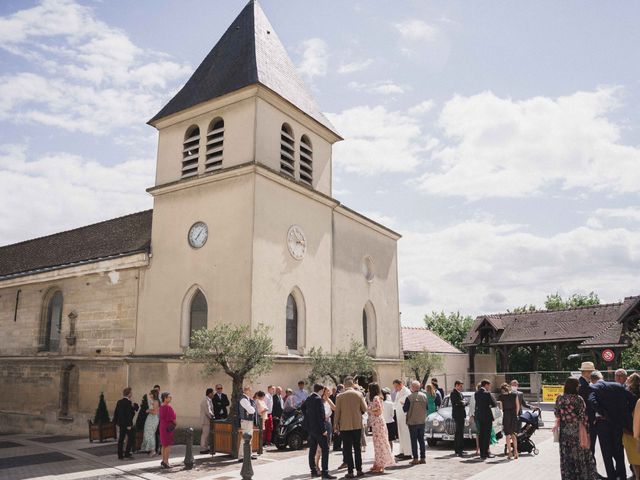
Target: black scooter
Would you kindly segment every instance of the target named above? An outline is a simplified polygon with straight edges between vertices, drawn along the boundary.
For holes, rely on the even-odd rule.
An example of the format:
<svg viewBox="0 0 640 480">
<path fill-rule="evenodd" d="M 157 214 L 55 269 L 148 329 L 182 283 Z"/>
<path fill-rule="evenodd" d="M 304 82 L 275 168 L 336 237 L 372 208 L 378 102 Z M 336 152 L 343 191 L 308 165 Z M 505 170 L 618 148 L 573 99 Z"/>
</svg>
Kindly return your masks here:
<svg viewBox="0 0 640 480">
<path fill-rule="evenodd" d="M 306 440 L 308 435 L 303 426 L 304 419 L 304 415 L 301 410 L 297 409 L 283 414 L 278 430 L 273 432 L 272 441 L 279 450 L 283 450 L 288 447 L 292 450 L 298 450 L 303 448 L 304 441 Z"/>
</svg>

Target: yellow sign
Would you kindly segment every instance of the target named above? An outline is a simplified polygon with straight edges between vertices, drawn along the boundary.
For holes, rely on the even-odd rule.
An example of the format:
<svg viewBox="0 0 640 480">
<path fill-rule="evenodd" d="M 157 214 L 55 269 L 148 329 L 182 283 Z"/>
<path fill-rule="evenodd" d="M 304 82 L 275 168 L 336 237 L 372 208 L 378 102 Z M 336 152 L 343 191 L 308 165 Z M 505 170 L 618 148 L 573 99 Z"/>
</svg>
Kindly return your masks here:
<svg viewBox="0 0 640 480">
<path fill-rule="evenodd" d="M 563 393 L 564 387 L 561 385 L 543 385 L 542 388 L 542 402 L 550 402 L 555 403 L 557 396 Z"/>
</svg>

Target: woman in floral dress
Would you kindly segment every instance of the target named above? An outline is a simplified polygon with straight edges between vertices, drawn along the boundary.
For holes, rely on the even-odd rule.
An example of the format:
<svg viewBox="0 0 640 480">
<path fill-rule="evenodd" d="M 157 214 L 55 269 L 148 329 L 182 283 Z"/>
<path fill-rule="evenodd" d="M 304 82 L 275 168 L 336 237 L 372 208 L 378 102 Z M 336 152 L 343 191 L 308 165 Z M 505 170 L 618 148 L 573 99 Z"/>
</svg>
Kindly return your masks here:
<svg viewBox="0 0 640 480">
<path fill-rule="evenodd" d="M 147 411 L 147 415 L 144 426 L 143 441 L 140 450 L 145 452 L 149 452 L 149 456 L 155 456 L 157 449 L 155 434 L 159 423 L 159 410 L 160 406 L 158 398 L 159 394 L 157 390 L 151 390 L 148 397 L 150 400 L 150 407 Z"/>
<path fill-rule="evenodd" d="M 373 473 L 382 473 L 386 467 L 395 464 L 395 461 L 390 446 L 386 424 L 382 414 L 383 412 L 383 398 L 381 394 L 380 388 L 377 383 L 370 383 L 369 389 L 368 421 L 373 433 L 374 455 L 374 463 L 370 471 Z"/>
<path fill-rule="evenodd" d="M 555 433 L 559 428 L 559 439 L 561 466 L 561 480 L 594 480 L 598 478 L 594 459 L 590 451 L 588 437 L 581 442 L 580 438 L 581 434 L 585 437 L 587 423 L 585 402 L 578 394 L 579 380 L 571 377 L 565 382 L 564 393 L 557 397 L 555 408 L 556 423 L 553 429 Z"/>
</svg>

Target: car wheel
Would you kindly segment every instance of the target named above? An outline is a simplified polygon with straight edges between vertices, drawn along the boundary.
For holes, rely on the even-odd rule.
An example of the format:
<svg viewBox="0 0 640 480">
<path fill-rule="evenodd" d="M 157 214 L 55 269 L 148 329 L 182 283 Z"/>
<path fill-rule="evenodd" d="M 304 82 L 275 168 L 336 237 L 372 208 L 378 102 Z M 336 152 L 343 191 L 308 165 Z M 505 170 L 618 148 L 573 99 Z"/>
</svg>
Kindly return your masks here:
<svg viewBox="0 0 640 480">
<path fill-rule="evenodd" d="M 302 448 L 303 444 L 303 439 L 302 435 L 298 432 L 292 432 L 289 436 L 287 441 L 288 445 L 291 450 L 299 450 Z"/>
<path fill-rule="evenodd" d="M 434 438 L 427 438 L 427 443 L 429 447 L 433 447 L 437 445 L 438 440 Z"/>
</svg>

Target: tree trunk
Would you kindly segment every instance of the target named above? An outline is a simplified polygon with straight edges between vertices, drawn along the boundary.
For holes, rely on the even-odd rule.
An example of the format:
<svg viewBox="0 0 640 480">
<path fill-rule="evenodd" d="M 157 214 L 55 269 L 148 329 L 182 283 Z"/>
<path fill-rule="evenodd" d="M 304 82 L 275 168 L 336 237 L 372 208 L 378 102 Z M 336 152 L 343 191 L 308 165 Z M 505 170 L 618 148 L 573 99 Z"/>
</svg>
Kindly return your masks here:
<svg viewBox="0 0 640 480">
<path fill-rule="evenodd" d="M 235 422 L 238 416 L 238 408 L 239 402 L 242 397 L 243 391 L 242 392 L 243 387 L 244 377 L 232 377 L 232 395 L 230 403 L 230 412 L 229 417 Z"/>
</svg>

